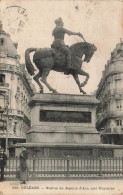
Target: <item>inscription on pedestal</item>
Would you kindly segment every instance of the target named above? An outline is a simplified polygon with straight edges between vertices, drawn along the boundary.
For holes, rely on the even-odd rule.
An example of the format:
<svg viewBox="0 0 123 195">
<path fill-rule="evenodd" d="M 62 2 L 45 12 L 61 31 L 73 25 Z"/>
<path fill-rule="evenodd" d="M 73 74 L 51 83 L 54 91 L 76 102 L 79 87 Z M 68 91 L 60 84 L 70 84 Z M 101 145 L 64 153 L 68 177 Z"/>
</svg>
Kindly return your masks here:
<svg viewBox="0 0 123 195">
<path fill-rule="evenodd" d="M 83 150 L 85 149 L 81 150 L 79 150 L 75 149 L 77 150 L 73 149 L 75 150 L 71 149 L 50 149 L 49 153 L 49 157 L 59 158 L 71 156 L 72 157 L 84 157 L 91 156 L 92 153 L 90 149 L 89 149 Z"/>
<path fill-rule="evenodd" d="M 69 112 L 71 111 L 60 111 L 48 110 L 50 111 L 46 110 L 40 110 L 40 121 L 53 122 L 63 122 L 78 123 L 91 123 L 91 112 L 85 112 L 73 111 Z"/>
</svg>

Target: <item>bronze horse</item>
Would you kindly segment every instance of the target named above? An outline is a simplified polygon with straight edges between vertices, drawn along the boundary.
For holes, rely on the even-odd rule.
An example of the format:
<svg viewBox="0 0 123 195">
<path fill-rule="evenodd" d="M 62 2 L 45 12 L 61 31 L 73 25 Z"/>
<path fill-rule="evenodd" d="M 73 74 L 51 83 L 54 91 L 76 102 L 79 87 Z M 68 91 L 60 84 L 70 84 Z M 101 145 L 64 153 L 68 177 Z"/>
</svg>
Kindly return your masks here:
<svg viewBox="0 0 123 195">
<path fill-rule="evenodd" d="M 41 82 L 42 82 L 46 85 L 48 89 L 54 93 L 57 93 L 57 91 L 50 86 L 47 82 L 47 77 L 49 74 L 51 70 L 57 71 L 58 72 L 64 72 L 62 73 L 66 74 L 66 57 L 64 52 L 60 51 L 60 48 L 53 49 L 51 48 L 43 48 L 39 49 L 35 48 L 28 48 L 25 53 L 25 61 L 27 70 L 31 76 L 34 75 L 35 75 L 33 78 L 36 81 L 40 88 L 40 93 L 43 93 L 43 87 L 40 82 L 39 79 L 41 76 Z M 84 71 L 81 69 L 83 61 L 88 63 L 91 59 L 94 53 L 97 49 L 95 46 L 89 43 L 85 42 L 80 42 L 70 46 L 69 48 L 71 52 L 72 58 L 72 64 L 73 70 L 67 72 L 67 74 L 71 74 L 75 80 L 79 88 L 80 92 L 84 93 L 82 94 L 86 94 L 86 92 L 81 88 L 87 84 L 89 78 L 89 74 Z M 35 74 L 35 69 L 32 63 L 31 62 L 29 54 L 34 51 L 35 51 L 34 55 L 33 56 L 33 61 L 39 70 L 38 74 Z M 82 83 L 80 83 L 78 76 L 79 75 L 87 76 L 84 82 Z M 85 55 L 84 59 L 82 62 L 82 58 L 84 54 Z"/>
</svg>

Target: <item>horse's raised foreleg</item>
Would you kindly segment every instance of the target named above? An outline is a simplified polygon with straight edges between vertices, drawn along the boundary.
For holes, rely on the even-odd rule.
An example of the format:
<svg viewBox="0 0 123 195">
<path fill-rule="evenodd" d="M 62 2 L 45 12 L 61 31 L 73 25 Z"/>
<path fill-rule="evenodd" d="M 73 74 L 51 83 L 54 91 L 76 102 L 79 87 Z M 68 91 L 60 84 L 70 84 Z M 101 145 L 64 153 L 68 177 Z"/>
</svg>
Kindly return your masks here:
<svg viewBox="0 0 123 195">
<path fill-rule="evenodd" d="M 43 87 L 40 82 L 39 79 L 42 75 L 42 74 L 39 70 L 39 73 L 34 76 L 33 79 L 36 81 L 40 88 L 40 93 L 43 93 Z"/>
<path fill-rule="evenodd" d="M 80 69 L 76 72 L 80 75 L 86 76 L 86 78 L 84 82 L 79 85 L 82 87 L 84 87 L 87 83 L 89 78 L 89 74 L 81 69 Z"/>
<path fill-rule="evenodd" d="M 54 93 L 57 93 L 57 91 L 50 86 L 47 81 L 47 77 L 49 74 L 51 69 L 47 68 L 44 68 L 42 72 L 42 76 L 41 81 L 46 85 L 48 89 Z"/>
<path fill-rule="evenodd" d="M 73 74 L 73 76 L 78 86 L 81 93 L 86 94 L 86 93 L 81 87 L 80 80 L 79 82 L 78 74 Z"/>
</svg>

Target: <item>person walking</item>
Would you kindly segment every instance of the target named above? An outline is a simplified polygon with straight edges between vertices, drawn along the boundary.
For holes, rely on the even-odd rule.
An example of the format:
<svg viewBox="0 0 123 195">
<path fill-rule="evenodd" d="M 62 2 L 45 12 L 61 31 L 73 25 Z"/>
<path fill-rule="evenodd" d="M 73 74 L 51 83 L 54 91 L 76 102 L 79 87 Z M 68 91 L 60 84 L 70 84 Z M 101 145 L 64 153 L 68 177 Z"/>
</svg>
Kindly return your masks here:
<svg viewBox="0 0 123 195">
<path fill-rule="evenodd" d="M 28 156 L 28 152 L 27 152 L 25 147 L 22 147 L 22 151 L 19 158 L 20 158 L 20 178 L 21 184 L 25 184 L 28 179 L 28 169 L 27 162 Z"/>
<path fill-rule="evenodd" d="M 2 148 L 0 148 L 0 182 L 4 180 L 4 168 L 7 162 L 7 156 L 4 152 L 4 149 Z"/>
</svg>

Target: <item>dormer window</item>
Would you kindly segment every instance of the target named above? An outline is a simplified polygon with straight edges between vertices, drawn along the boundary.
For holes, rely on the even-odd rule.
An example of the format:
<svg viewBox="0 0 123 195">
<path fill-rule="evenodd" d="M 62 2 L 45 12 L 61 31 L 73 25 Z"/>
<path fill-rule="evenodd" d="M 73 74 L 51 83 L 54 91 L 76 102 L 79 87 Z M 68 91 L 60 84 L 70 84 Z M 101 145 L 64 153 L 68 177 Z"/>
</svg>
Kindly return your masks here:
<svg viewBox="0 0 123 195">
<path fill-rule="evenodd" d="M 0 38 L 0 45 L 4 45 L 5 41 L 5 39 L 4 38 Z"/>
<path fill-rule="evenodd" d="M 17 87 L 17 92 L 20 92 L 20 87 Z"/>
</svg>

